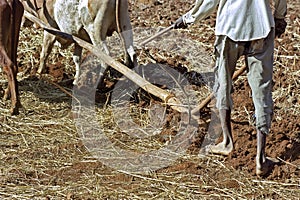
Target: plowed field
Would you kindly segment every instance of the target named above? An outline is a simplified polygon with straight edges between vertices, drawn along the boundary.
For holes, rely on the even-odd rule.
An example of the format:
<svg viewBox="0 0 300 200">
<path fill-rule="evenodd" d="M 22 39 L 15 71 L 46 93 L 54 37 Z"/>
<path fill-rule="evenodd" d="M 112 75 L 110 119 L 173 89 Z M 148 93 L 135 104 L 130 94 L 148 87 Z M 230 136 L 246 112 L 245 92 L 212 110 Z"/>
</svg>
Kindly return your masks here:
<svg viewBox="0 0 300 200">
<path fill-rule="evenodd" d="M 274 81 L 273 96 L 275 105 L 271 131 L 267 138 L 267 155 L 280 161 L 266 177 L 255 176 L 256 134 L 252 119 L 254 109 L 251 98 L 251 91 L 244 73 L 234 82 L 234 112 L 231 120 L 235 147 L 234 151 L 227 157 L 213 155 L 204 157 L 198 155 L 204 137 L 208 130 L 211 112 L 207 106 L 203 109 L 197 135 L 190 140 L 188 150 L 173 162 L 161 168 L 143 173 L 136 173 L 124 170 L 118 170 L 96 158 L 88 151 L 76 124 L 78 119 L 73 109 L 72 97 L 74 69 L 72 54 L 73 47 L 63 50 L 55 46 L 50 56 L 46 76 L 38 78 L 31 74 L 32 69 L 38 65 L 43 33 L 41 28 L 21 28 L 18 57 L 19 69 L 19 87 L 23 108 L 18 116 L 9 116 L 10 101 L 0 101 L 0 199 L 7 199 L 299 199 L 300 195 L 300 70 L 300 4 L 296 1 L 289 1 L 287 20 L 288 24 L 286 32 L 275 41 Z M 125 134 L 113 123 L 109 99 L 116 83 L 115 78 L 106 78 L 104 84 L 97 89 L 96 100 L 97 119 L 105 128 L 106 133 L 117 146 L 135 152 L 146 152 L 147 148 L 156 150 L 166 146 L 176 132 L 171 124 L 180 118 L 179 113 L 166 109 L 168 118 L 159 126 L 164 127 L 160 133 L 144 138 L 132 138 L 130 134 Z M 169 1 L 159 0 L 129 0 L 130 16 L 134 32 L 139 33 L 148 28 L 158 29 L 168 27 L 180 16 L 191 8 L 192 2 L 180 0 Z M 155 61 L 186 75 L 191 87 L 200 92 L 204 86 L 196 79 L 203 76 L 182 53 L 175 55 L 161 50 L 157 47 L 145 52 L 138 50 L 138 59 L 142 66 Z M 187 29 L 176 30 L 185 37 L 201 46 L 202 57 L 210 58 L 213 53 L 215 14 Z M 142 93 L 133 98 L 137 107 L 131 107 L 131 114 L 138 125 L 154 123 L 146 117 L 142 118 L 149 107 L 161 104 L 158 98 Z M 0 96 L 7 85 L 5 76 L 1 73 Z M 203 100 L 210 92 L 200 93 L 199 101 Z M 163 113 L 154 113 L 156 121 Z M 237 67 L 244 65 L 242 58 Z M 135 34 L 135 40 L 141 35 Z M 118 55 L 115 60 L 121 60 Z M 161 83 L 160 88 L 165 89 Z"/>
</svg>

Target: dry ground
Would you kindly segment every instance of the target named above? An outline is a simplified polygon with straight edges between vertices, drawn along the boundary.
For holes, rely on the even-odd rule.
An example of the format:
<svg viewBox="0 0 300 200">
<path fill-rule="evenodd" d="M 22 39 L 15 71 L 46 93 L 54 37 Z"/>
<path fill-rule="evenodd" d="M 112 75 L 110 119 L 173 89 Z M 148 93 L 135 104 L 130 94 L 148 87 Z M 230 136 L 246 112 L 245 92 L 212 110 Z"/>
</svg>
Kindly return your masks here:
<svg viewBox="0 0 300 200">
<path fill-rule="evenodd" d="M 249 95 L 250 90 L 244 75 L 236 81 L 234 97 L 235 105 L 232 121 L 235 146 L 235 150 L 228 157 L 210 156 L 204 158 L 197 155 L 202 137 L 195 139 L 188 152 L 169 166 L 146 174 L 140 174 L 114 170 L 92 157 L 83 144 L 75 125 L 72 109 L 72 100 L 68 93 L 72 93 L 72 80 L 74 72 L 70 49 L 62 50 L 56 47 L 50 57 L 48 71 L 50 75 L 41 80 L 30 75 L 31 68 L 38 65 L 39 53 L 41 49 L 42 32 L 40 29 L 22 28 L 19 51 L 19 63 L 20 69 L 19 78 L 21 99 L 23 108 L 19 116 L 10 116 L 8 112 L 10 101 L 0 101 L 0 199 L 7 199 L 225 199 L 299 199 L 300 193 L 300 127 L 299 123 L 300 109 L 299 93 L 300 63 L 300 8 L 298 1 L 289 1 L 288 14 L 288 25 L 286 33 L 276 41 L 274 77 L 274 95 L 275 107 L 272 129 L 267 142 L 267 155 L 277 158 L 281 161 L 267 177 L 261 178 L 254 175 L 255 163 L 256 137 L 254 128 L 251 121 L 253 106 Z M 130 12 L 133 27 L 167 27 L 191 7 L 191 3 L 181 0 L 170 1 L 156 0 L 130 0 Z M 214 16 L 181 32 L 203 45 L 207 55 L 212 55 Z M 136 141 L 139 145 L 113 127 L 111 127 L 112 139 L 119 141 L 118 145 L 128 146 L 136 151 L 141 151 L 153 144 L 142 146 L 146 141 Z M 152 56 L 161 63 L 168 63 L 174 67 L 189 67 L 182 57 L 171 57 L 165 53 L 162 57 L 154 52 Z M 98 107 L 99 120 L 109 126 L 111 122 L 109 112 Z M 156 148 L 164 145 L 165 137 L 158 139 L 154 137 L 151 141 Z M 1 75 L 0 92 L 1 96 L 6 85 L 6 79 Z M 208 108 L 203 111 L 203 118 L 211 113 Z M 205 133 L 207 127 L 200 127 L 198 131 Z M 107 94 L 103 87 L 103 93 L 99 94 L 103 98 Z M 112 82 L 107 81 L 105 87 L 109 87 Z M 55 84 L 49 83 L 48 79 L 54 80 Z M 169 130 L 164 130 L 167 135 Z"/>
</svg>

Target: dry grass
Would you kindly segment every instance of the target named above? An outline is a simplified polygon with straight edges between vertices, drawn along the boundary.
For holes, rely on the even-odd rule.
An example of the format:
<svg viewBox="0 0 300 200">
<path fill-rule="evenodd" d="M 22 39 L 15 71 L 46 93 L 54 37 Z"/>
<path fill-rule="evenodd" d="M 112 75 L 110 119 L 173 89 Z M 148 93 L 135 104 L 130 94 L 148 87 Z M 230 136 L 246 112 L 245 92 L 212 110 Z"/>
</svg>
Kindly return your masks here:
<svg viewBox="0 0 300 200">
<path fill-rule="evenodd" d="M 86 149 L 75 126 L 72 110 L 72 100 L 69 95 L 54 85 L 50 84 L 44 79 L 40 80 L 30 77 L 28 71 L 38 64 L 42 32 L 38 30 L 22 29 L 20 47 L 20 65 L 23 72 L 19 74 L 21 101 L 24 108 L 19 116 L 12 116 L 8 115 L 9 102 L 0 101 L 0 199 L 299 199 L 300 193 L 300 181 L 299 176 L 285 180 L 266 180 L 255 177 L 243 171 L 227 167 L 224 163 L 227 158 L 215 156 L 201 157 L 191 154 L 185 154 L 168 167 L 144 174 L 134 173 L 122 170 L 118 171 L 104 165 L 92 156 Z M 276 63 L 275 74 L 279 71 L 289 78 L 289 87 L 275 87 L 274 96 L 277 105 L 284 107 L 279 111 L 283 113 L 288 112 L 300 117 L 299 104 L 293 103 L 300 98 L 298 93 L 300 76 L 299 70 L 300 54 L 299 17 L 289 26 L 287 32 L 294 36 L 292 40 L 295 50 L 291 56 L 284 43 L 276 49 Z M 98 122 L 106 128 L 106 134 L 121 147 L 141 152 L 151 149 L 158 149 L 167 144 L 155 137 L 148 141 L 144 139 L 134 141 L 127 135 L 122 135 L 121 130 L 115 127 L 115 122 L 111 115 L 111 106 L 102 108 L 98 106 L 96 110 Z M 74 73 L 70 49 L 62 50 L 56 47 L 51 55 L 50 62 L 54 64 L 59 62 L 64 66 L 64 70 L 67 77 L 72 77 Z M 149 115 L 140 108 L 133 108 L 138 111 L 136 119 L 143 119 L 142 123 L 149 126 Z M 234 113 L 235 117 L 245 117 L 247 110 Z M 60 83 L 66 91 L 72 92 L 72 88 Z M 276 113 L 276 122 L 281 123 L 280 113 Z M 212 27 L 202 27 L 206 30 Z M 5 86 L 3 80 L 0 85 Z M 285 98 L 289 98 L 284 101 L 279 101 Z M 211 48 L 207 42 L 207 48 Z M 237 81 L 243 81 L 242 77 Z"/>
</svg>

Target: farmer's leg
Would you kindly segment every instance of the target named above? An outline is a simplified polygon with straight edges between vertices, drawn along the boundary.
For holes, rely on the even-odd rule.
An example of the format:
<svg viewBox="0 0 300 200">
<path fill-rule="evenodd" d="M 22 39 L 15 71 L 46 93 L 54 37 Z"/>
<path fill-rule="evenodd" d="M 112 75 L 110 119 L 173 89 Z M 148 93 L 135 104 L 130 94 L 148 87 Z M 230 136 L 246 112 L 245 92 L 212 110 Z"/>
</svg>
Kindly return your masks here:
<svg viewBox="0 0 300 200">
<path fill-rule="evenodd" d="M 215 81 L 214 90 L 216 97 L 216 106 L 219 111 L 220 121 L 222 130 L 223 140 L 222 142 L 216 145 L 210 145 L 207 150 L 212 153 L 227 155 L 234 149 L 233 142 L 230 119 L 231 118 L 232 100 L 231 96 L 232 90 L 232 76 L 234 72 L 237 61 L 245 48 L 238 43 L 231 40 L 227 37 L 219 36 L 216 41 L 215 45 L 216 61 L 215 76 L 216 74 Z"/>
<path fill-rule="evenodd" d="M 248 66 L 249 64 L 248 80 L 252 90 L 252 95 L 253 101 L 255 108 L 256 124 L 257 132 L 257 145 L 256 168 L 256 173 L 259 175 L 264 175 L 269 171 L 271 167 L 268 160 L 266 159 L 265 152 L 266 136 L 269 132 L 273 110 L 272 89 L 273 63 L 274 39 L 274 34 L 273 29 L 265 40 L 262 49 L 254 53 L 254 55 L 248 56 Z"/>
<path fill-rule="evenodd" d="M 229 155 L 229 154 L 233 149 L 234 148 L 232 134 L 230 121 L 230 117 L 231 111 L 226 109 L 220 109 L 219 112 L 220 121 L 222 130 L 223 140 L 219 144 L 213 145 L 208 146 L 208 152 L 218 154 L 225 155 Z"/>
</svg>

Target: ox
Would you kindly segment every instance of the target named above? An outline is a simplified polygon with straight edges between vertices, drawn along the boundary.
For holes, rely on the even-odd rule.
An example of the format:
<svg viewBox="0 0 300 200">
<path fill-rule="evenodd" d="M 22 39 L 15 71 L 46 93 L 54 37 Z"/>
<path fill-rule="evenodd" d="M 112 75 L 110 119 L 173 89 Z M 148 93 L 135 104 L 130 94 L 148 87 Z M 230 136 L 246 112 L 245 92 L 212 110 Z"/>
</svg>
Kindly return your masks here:
<svg viewBox="0 0 300 200">
<path fill-rule="evenodd" d="M 19 37 L 20 26 L 24 10 L 23 6 L 19 0 L 0 0 L 0 64 L 3 68 L 3 69 L 7 76 L 8 80 L 8 86 L 6 90 L 5 89 L 4 99 L 11 98 L 11 114 L 18 114 L 20 105 L 18 90 L 17 75 L 18 70 L 17 65 L 17 49 Z"/>
<path fill-rule="evenodd" d="M 105 42 L 107 36 L 111 36 L 114 31 L 117 31 L 120 35 L 121 40 L 124 45 L 125 58 L 124 60 L 126 65 L 137 66 L 136 56 L 133 47 L 133 36 L 128 11 L 128 4 L 127 0 L 54 0 L 50 1 L 38 0 L 27 0 L 22 3 L 24 3 L 25 9 L 52 27 L 57 28 L 62 31 L 73 35 L 92 43 L 96 47 L 109 54 L 109 51 Z M 37 71 L 38 74 L 42 74 L 46 64 L 47 58 L 49 55 L 55 41 L 59 41 L 64 48 L 70 45 L 70 42 L 44 31 L 43 46 L 40 57 L 40 65 Z M 79 45 L 75 44 L 75 49 L 73 53 L 73 58 L 76 68 L 76 72 L 74 80 L 74 84 L 76 84 L 78 80 L 80 72 L 80 64 L 82 49 Z M 107 66 L 103 63 L 104 69 Z"/>
</svg>

